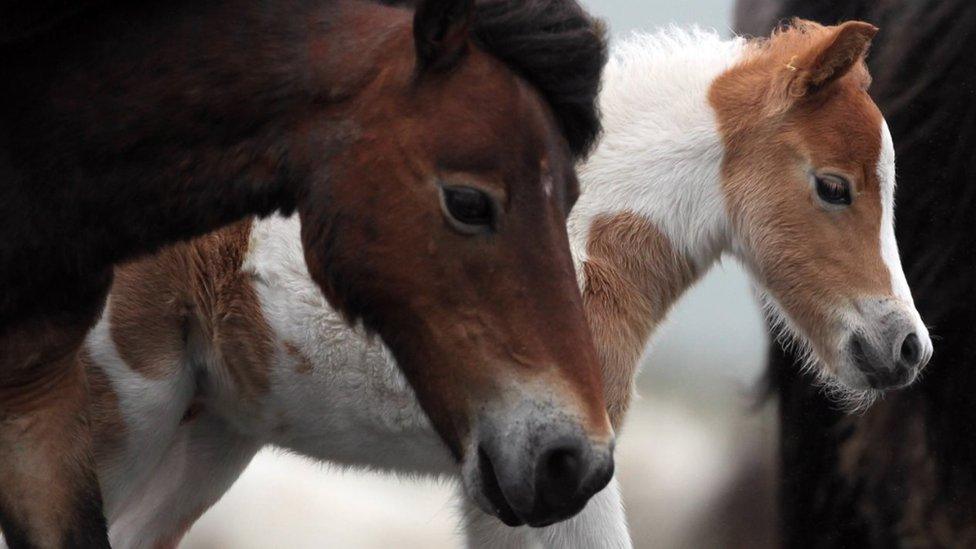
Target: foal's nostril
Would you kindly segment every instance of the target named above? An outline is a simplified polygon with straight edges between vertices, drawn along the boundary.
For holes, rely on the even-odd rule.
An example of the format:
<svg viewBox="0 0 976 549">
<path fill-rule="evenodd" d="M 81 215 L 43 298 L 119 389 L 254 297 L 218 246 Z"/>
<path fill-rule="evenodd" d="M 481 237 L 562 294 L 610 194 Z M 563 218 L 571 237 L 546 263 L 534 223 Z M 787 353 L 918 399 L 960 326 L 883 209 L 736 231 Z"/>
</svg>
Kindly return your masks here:
<svg viewBox="0 0 976 549">
<path fill-rule="evenodd" d="M 900 360 L 903 365 L 910 367 L 918 366 L 922 358 L 922 347 L 920 339 L 915 333 L 910 333 L 902 342 L 900 353 Z"/>
</svg>

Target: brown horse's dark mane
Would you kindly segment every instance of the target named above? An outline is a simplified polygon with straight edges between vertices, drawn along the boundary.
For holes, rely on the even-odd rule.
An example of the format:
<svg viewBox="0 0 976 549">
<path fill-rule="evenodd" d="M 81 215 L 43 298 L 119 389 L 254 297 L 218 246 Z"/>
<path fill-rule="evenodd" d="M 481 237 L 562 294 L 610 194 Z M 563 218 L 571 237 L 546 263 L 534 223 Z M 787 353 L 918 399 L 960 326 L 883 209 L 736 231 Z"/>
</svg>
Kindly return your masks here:
<svg viewBox="0 0 976 549">
<path fill-rule="evenodd" d="M 477 3 L 475 34 L 486 51 L 501 60 L 538 89 L 552 109 L 575 156 L 585 156 L 593 146 L 601 130 L 597 101 L 602 70 L 608 55 L 604 24 L 586 14 L 575 1 L 561 0 L 483 0 Z"/>
<path fill-rule="evenodd" d="M 479 0 L 474 31 L 482 47 L 536 87 L 551 107 L 575 156 L 583 157 L 591 150 L 601 130 L 597 101 L 602 71 L 607 57 L 607 44 L 605 26 L 590 16 L 573 0 Z M 0 45 L 47 32 L 56 27 L 58 23 L 96 5 L 111 4 L 109 0 L 79 0 L 67 6 L 48 2 L 26 9 L 16 1 L 0 7 Z M 380 4 L 406 6 L 415 5 L 415 0 L 377 0 Z"/>
</svg>

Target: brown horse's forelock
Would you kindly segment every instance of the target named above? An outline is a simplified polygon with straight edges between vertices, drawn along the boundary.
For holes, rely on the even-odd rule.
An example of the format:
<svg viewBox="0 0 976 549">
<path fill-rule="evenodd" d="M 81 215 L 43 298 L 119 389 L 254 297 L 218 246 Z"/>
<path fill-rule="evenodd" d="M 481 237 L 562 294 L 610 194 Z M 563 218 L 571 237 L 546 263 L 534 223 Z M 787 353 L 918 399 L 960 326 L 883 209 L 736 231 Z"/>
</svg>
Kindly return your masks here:
<svg viewBox="0 0 976 549">
<path fill-rule="evenodd" d="M 487 52 L 500 60 L 537 89 L 551 108 L 575 159 L 583 159 L 590 153 L 602 130 L 598 101 L 603 69 L 608 59 L 606 28 L 603 22 L 590 16 L 575 0 L 477 0 L 474 32 L 477 43 Z M 415 7 L 419 0 L 378 0 L 384 5 Z"/>
<path fill-rule="evenodd" d="M 575 157 L 582 158 L 590 152 L 600 133 L 601 127 L 597 101 L 603 68 L 607 60 L 607 45 L 605 27 L 602 22 L 589 16 L 575 0 L 482 0 L 476 3 L 475 32 L 477 42 L 490 54 L 501 60 L 538 90 L 551 108 Z"/>
</svg>

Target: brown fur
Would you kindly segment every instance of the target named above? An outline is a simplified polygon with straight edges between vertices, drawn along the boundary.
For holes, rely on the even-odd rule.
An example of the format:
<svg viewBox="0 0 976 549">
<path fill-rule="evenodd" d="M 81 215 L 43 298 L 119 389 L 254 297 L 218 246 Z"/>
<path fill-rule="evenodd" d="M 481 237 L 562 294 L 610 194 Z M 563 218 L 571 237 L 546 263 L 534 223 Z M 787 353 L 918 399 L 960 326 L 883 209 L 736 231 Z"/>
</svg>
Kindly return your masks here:
<svg viewBox="0 0 976 549">
<path fill-rule="evenodd" d="M 76 350 L 85 334 L 77 322 L 69 318 L 67 326 L 56 322 L 44 322 L 39 326 L 25 326 L 0 338 L 5 369 L 0 369 L 0 478 L 0 505 L 17 513 L 3 518 L 18 525 L 20 529 L 6 533 L 11 541 L 29 537 L 41 547 L 82 546 L 93 532 L 104 531 L 105 527 L 98 514 L 91 513 L 89 505 L 98 502 L 97 481 L 94 475 L 92 456 L 86 453 L 92 442 L 89 424 L 91 412 L 84 374 Z M 48 524 L 67 524 L 63 529 L 49 529 Z M 41 490 L 36 483 L 38 478 L 46 480 Z"/>
<path fill-rule="evenodd" d="M 865 91 L 869 78 L 862 59 L 868 42 L 876 30 L 871 25 L 851 23 L 838 27 L 825 27 L 807 22 L 799 22 L 774 34 L 768 41 L 756 43 L 743 61 L 717 78 L 710 91 L 710 101 L 717 114 L 726 152 L 723 167 L 723 183 L 732 224 L 756 256 L 756 270 L 767 287 L 826 358 L 834 352 L 825 345 L 833 323 L 832 308 L 841 294 L 851 298 L 890 295 L 890 275 L 880 256 L 880 184 L 876 172 L 880 149 L 881 114 Z M 853 185 L 854 204 L 842 211 L 820 211 L 807 173 L 814 166 L 845 175 Z"/>
<path fill-rule="evenodd" d="M 585 153 L 599 131 L 595 102 L 606 47 L 598 25 L 572 0 L 440 1 L 415 13 L 370 2 L 281 0 L 274 9 L 238 0 L 198 3 L 115 3 L 48 20 L 51 25 L 7 36 L 1 55 L 7 74 L 0 87 L 0 267 L 0 339 L 71 311 L 76 324 L 61 324 L 70 335 L 84 332 L 96 319 L 114 265 L 253 215 L 299 210 L 310 272 L 334 306 L 381 335 L 395 355 L 444 439 L 458 455 L 476 407 L 496 396 L 494 381 L 514 372 L 556 372 L 571 388 L 565 400 L 595 419 L 603 408 L 596 361 L 573 276 L 564 225 L 575 186 L 572 161 Z M 186 343 L 198 334 L 211 342 L 243 395 L 257 396 L 267 389 L 268 343 L 251 286 L 232 275 L 241 247 L 230 246 L 214 265 L 202 264 L 191 246 L 165 253 L 170 263 L 137 262 L 118 271 L 122 293 L 109 310 L 122 356 L 147 378 L 165 377 Z M 38 397 L 30 413 L 47 419 L 59 408 L 59 398 L 44 396 L 75 368 L 76 346 L 46 348 L 46 328 L 38 328 L 28 338 L 51 359 L 0 359 L 0 394 L 4 417 L 20 409 L 24 393 Z M 475 238 L 455 234 L 444 220 L 437 197 L 438 186 L 448 174 L 506 197 L 493 237 Z M 18 506 L 27 493 L 0 498 L 0 522 L 11 543 L 30 544 Z M 91 469 L 81 473 L 96 520 L 100 507 Z M 551 165 L 555 198 L 541 193 L 539 165 Z M 140 350 L 138 338 L 150 330 L 166 334 Z M 107 546 L 103 528 L 90 534 L 91 544 Z M 52 531 L 78 526 L 70 519 L 46 525 Z M 38 452 L 53 447 L 53 441 L 38 441 Z M 133 288 L 135 281 L 149 282 L 150 289 Z M 223 232 L 212 245 L 235 236 Z M 58 473 L 43 483 L 63 481 Z"/>
<path fill-rule="evenodd" d="M 830 28 L 798 20 L 767 39 L 752 42 L 744 62 L 717 78 L 710 95 L 728 149 L 722 175 L 732 217 L 739 230 L 755 227 L 745 238 L 759 253 L 760 275 L 815 341 L 829 330 L 824 298 L 848 287 L 851 296 L 887 294 L 890 287 L 889 274 L 881 259 L 879 242 L 881 210 L 876 169 L 880 148 L 880 113 L 865 93 L 870 80 L 862 58 L 877 28 L 856 22 Z M 627 212 L 594 220 L 587 245 L 587 259 L 583 266 L 585 310 L 603 363 L 605 397 L 613 424 L 618 429 L 631 398 L 637 363 L 650 335 L 682 292 L 698 278 L 695 266 L 675 252 L 666 237 L 648 220 Z M 851 211 L 833 215 L 815 215 L 806 174 L 807 162 L 816 166 L 830 166 L 851 177 L 857 196 Z M 768 181 L 768 173 L 784 174 L 789 181 Z M 788 183 L 801 185 L 801 193 L 786 191 Z M 850 247 L 838 250 L 828 242 L 848 242 Z M 818 240 L 810 235 L 831 235 Z"/>
<path fill-rule="evenodd" d="M 595 438 L 608 435 L 596 358 L 589 345 L 578 348 L 575 342 L 591 340 L 584 323 L 573 320 L 583 312 L 565 234 L 566 217 L 577 188 L 572 159 L 556 134 L 551 113 L 531 87 L 513 77 L 500 75 L 497 61 L 472 48 L 465 64 L 443 80 L 416 82 L 418 92 L 436 84 L 481 105 L 480 120 L 434 132 L 423 121 L 437 116 L 452 121 L 466 116 L 467 103 L 417 103 L 412 94 L 390 93 L 414 68 L 408 61 L 390 67 L 365 90 L 360 122 L 365 127 L 385 126 L 385 131 L 370 134 L 362 146 L 350 147 L 336 156 L 327 195 L 314 191 L 299 208 L 309 273 L 336 307 L 383 337 L 406 374 L 432 422 L 456 452 L 467 435 L 475 402 L 485 402 L 498 394 L 504 384 L 538 376 L 562 380 L 566 398 L 586 420 Z M 501 199 L 504 210 L 490 239 L 460 235 L 450 229 L 439 206 L 438 181 L 478 187 Z M 365 257 L 361 251 L 376 246 L 380 235 L 397 234 L 398 246 L 384 247 L 384 256 Z M 339 214 L 325 223 L 313 216 L 327 201 Z M 409 48 L 408 35 L 390 37 L 390 50 Z M 554 197 L 548 198 L 539 182 L 547 175 L 553 178 Z M 417 118 L 394 118 L 391 112 L 418 112 Z M 521 159 L 513 164 L 495 164 L 495 156 Z M 396 272 L 380 280 L 375 274 L 388 269 L 396 264 Z M 457 367 L 479 356 L 479 368 Z M 472 81 L 480 82 L 477 91 L 459 89 Z M 425 286 L 424 294 L 398 290 Z M 430 150 L 440 151 L 438 159 L 430 159 Z M 517 181 L 537 182 L 531 186 L 515 185 Z M 398 151 L 397 156 L 376 151 Z"/>
<path fill-rule="evenodd" d="M 185 425 L 190 423 L 197 419 L 206 409 L 205 405 L 201 398 L 195 397 L 190 403 L 180 420 L 180 425 Z"/>
<path fill-rule="evenodd" d="M 653 331 L 682 293 L 697 279 L 698 273 L 688 260 L 675 252 L 666 236 L 648 220 L 635 213 L 626 212 L 597 218 L 593 222 L 587 244 L 587 260 L 582 266 L 585 279 L 583 295 L 586 314 L 603 366 L 603 381 L 608 411 L 615 430 L 619 428 L 632 397 L 638 361 Z"/>
<path fill-rule="evenodd" d="M 88 383 L 92 433 L 94 439 L 97 443 L 95 457 L 97 461 L 109 457 L 119 451 L 124 443 L 127 426 L 119 404 L 118 397 L 113 388 L 109 379 L 102 369 L 95 366 L 87 348 L 83 348 L 79 354 L 80 365 L 85 371 Z"/>
<path fill-rule="evenodd" d="M 201 337 L 208 352 L 216 352 L 218 364 L 225 369 L 240 395 L 247 399 L 259 397 L 269 389 L 270 373 L 274 350 L 272 333 L 265 320 L 251 279 L 241 268 L 247 252 L 251 223 L 247 220 L 186 243 L 172 246 L 153 256 L 117 268 L 109 307 L 111 334 L 118 353 L 132 369 L 152 379 L 174 374 L 171 368 L 185 364 L 189 357 L 191 336 Z"/>
</svg>

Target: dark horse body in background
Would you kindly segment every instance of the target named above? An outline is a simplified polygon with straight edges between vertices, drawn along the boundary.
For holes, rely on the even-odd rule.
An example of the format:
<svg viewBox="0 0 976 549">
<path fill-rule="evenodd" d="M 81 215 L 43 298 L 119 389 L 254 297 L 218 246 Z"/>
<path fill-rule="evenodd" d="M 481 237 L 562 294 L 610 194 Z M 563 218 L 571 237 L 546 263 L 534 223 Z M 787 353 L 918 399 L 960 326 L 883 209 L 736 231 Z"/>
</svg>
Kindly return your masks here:
<svg viewBox="0 0 976 549">
<path fill-rule="evenodd" d="M 881 27 L 868 61 L 874 81 L 870 91 L 888 120 L 897 152 L 899 186 L 896 197 L 897 236 L 906 273 L 919 311 L 931 326 L 936 352 L 922 380 L 911 388 L 889 394 L 861 416 L 840 414 L 798 370 L 793 357 L 772 346 L 770 372 L 781 410 L 781 516 L 783 541 L 789 547 L 959 547 L 976 545 L 976 181 L 976 4 L 970 0 L 846 0 L 832 1 L 786 0 L 740 0 L 737 10 L 737 32 L 764 36 L 780 19 L 796 16 L 830 24 L 847 19 L 865 20 Z"/>
<path fill-rule="evenodd" d="M 433 424 L 464 469 L 468 494 L 508 523 L 544 524 L 571 516 L 608 481 L 612 467 L 612 433 L 603 402 L 598 360 L 588 331 L 567 241 L 565 220 L 578 192 L 573 162 L 586 153 L 600 131 L 595 101 L 606 50 L 601 27 L 572 0 L 429 0 L 414 12 L 359 0 L 76 1 L 72 2 L 1 0 L 0 5 L 0 331 L 0 525 L 11 547 L 91 547 L 108 545 L 91 450 L 81 340 L 101 311 L 115 264 L 253 215 L 298 211 L 309 273 L 335 307 L 379 336 L 390 347 Z M 188 304 L 165 303 L 176 312 L 150 316 L 188 338 L 192 315 L 219 315 L 225 324 L 254 313 L 254 293 L 238 292 L 227 310 L 199 310 Z M 507 396 L 520 380 L 546 390 L 525 388 L 518 403 Z M 525 440 L 497 436 L 512 424 L 519 424 Z M 260 347 L 236 350 L 260 358 Z M 151 296 L 137 306 L 155 306 Z"/>
</svg>

